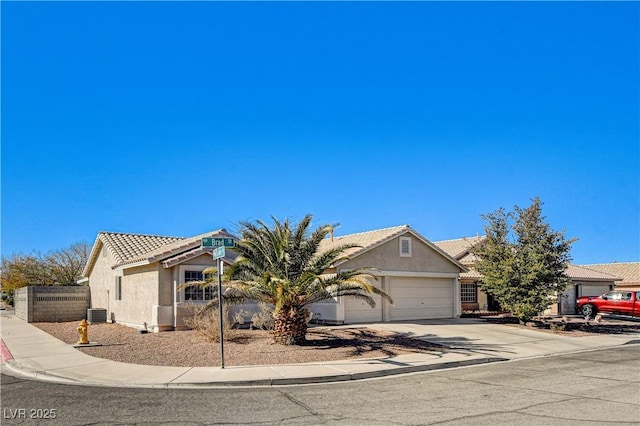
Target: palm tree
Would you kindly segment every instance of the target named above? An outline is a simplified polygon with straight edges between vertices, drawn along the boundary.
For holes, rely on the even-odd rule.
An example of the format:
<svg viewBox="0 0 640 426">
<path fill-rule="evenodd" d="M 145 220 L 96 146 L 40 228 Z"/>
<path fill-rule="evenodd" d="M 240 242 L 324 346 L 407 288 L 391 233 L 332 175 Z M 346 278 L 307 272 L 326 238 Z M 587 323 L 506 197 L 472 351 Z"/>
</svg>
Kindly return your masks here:
<svg viewBox="0 0 640 426">
<path fill-rule="evenodd" d="M 350 244 L 339 245 L 322 252 L 318 251 L 321 243 L 335 227 L 331 225 L 322 225 L 310 233 L 312 215 L 307 215 L 295 226 L 288 220 L 281 222 L 274 218 L 272 228 L 262 221 L 240 223 L 240 239 L 234 249 L 239 255 L 237 259 L 226 271 L 224 300 L 229 303 L 238 304 L 253 301 L 264 302 L 273 306 L 274 328 L 274 340 L 282 345 L 299 344 L 306 340 L 307 324 L 310 317 L 309 305 L 318 302 L 339 296 L 350 296 L 363 300 L 374 308 L 375 302 L 371 295 L 377 294 L 392 302 L 390 296 L 370 283 L 373 278 L 370 267 L 327 274 L 326 272 L 339 261 L 346 259 L 345 250 L 359 246 Z M 211 301 L 210 306 L 214 306 L 217 301 Z"/>
</svg>

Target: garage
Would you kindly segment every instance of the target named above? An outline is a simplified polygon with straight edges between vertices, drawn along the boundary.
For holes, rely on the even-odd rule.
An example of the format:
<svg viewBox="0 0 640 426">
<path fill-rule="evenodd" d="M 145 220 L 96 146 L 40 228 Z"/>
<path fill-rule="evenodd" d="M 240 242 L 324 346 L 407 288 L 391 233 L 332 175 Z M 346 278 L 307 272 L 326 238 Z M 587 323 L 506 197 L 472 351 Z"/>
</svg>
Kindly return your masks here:
<svg viewBox="0 0 640 426">
<path fill-rule="evenodd" d="M 406 320 L 450 318 L 454 317 L 454 283 L 452 279 L 432 278 L 420 278 L 390 277 L 389 292 L 394 301 L 394 305 L 389 307 L 389 321 Z"/>
<path fill-rule="evenodd" d="M 394 305 L 390 305 L 379 296 L 375 295 L 376 306 L 372 309 L 366 302 L 350 297 L 344 297 L 345 317 L 345 323 L 365 323 L 387 321 L 433 319 L 450 318 L 454 317 L 454 280 L 449 278 L 397 277 L 385 277 L 387 284 L 388 292 L 394 301 Z"/>
<path fill-rule="evenodd" d="M 608 284 L 588 284 L 580 284 L 578 288 L 578 297 L 585 296 L 598 296 L 602 294 L 611 290 L 612 286 Z"/>
<path fill-rule="evenodd" d="M 389 295 L 395 301 L 393 306 L 377 295 L 372 295 L 376 305 L 372 308 L 365 301 L 346 296 L 337 298 L 334 305 L 325 304 L 312 307 L 315 315 L 329 322 L 353 324 L 354 323 L 371 323 L 391 321 L 454 318 L 461 314 L 459 287 L 459 275 L 467 269 L 448 254 L 406 225 L 394 227 L 324 239 L 321 247 L 322 251 L 344 246 L 352 247 L 345 252 L 345 258 L 325 273 L 329 274 L 348 270 L 367 269 L 375 280 L 375 285 Z"/>
<path fill-rule="evenodd" d="M 383 322 L 383 307 L 382 298 L 377 295 L 372 295 L 373 298 L 376 304 L 373 308 L 364 301 L 351 297 L 344 297 L 345 311 L 345 322 L 350 323 Z M 376 283 L 376 287 L 380 288 L 380 282 Z"/>
</svg>

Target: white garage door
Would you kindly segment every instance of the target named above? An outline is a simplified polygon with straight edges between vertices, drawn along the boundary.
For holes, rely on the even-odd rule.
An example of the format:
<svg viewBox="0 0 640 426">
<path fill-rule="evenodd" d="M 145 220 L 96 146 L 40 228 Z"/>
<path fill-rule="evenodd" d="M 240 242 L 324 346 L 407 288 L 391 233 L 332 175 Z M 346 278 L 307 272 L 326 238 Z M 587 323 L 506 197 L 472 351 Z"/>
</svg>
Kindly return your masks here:
<svg viewBox="0 0 640 426">
<path fill-rule="evenodd" d="M 393 321 L 398 320 L 432 319 L 445 318 L 451 318 L 454 316 L 453 307 L 454 302 L 453 293 L 454 285 L 452 279 L 425 278 L 403 278 L 394 277 L 390 279 L 389 292 L 395 304 L 389 308 L 389 320 Z"/>
<path fill-rule="evenodd" d="M 352 323 L 377 322 L 382 322 L 382 300 L 380 296 L 376 295 L 372 295 L 373 298 L 376 304 L 373 308 L 364 301 L 351 297 L 344 297 L 345 309 L 345 323 Z M 380 288 L 380 283 L 376 283 L 376 287 Z"/>
</svg>

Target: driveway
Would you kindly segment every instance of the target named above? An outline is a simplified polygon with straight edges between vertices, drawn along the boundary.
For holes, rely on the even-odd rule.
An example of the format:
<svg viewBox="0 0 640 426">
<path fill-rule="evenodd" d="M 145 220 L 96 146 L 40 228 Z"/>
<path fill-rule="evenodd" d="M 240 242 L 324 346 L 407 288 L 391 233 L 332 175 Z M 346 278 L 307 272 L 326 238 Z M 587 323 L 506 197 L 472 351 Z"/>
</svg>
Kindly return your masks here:
<svg viewBox="0 0 640 426">
<path fill-rule="evenodd" d="M 372 328 L 403 333 L 413 337 L 448 346 L 454 351 L 475 353 L 511 359 L 517 359 L 571 352 L 622 345 L 628 343 L 638 343 L 640 339 L 640 333 L 624 334 L 577 336 L 554 334 L 550 332 L 524 328 L 514 325 L 489 323 L 480 319 L 447 319 L 443 320 L 423 320 L 368 324 Z"/>
</svg>

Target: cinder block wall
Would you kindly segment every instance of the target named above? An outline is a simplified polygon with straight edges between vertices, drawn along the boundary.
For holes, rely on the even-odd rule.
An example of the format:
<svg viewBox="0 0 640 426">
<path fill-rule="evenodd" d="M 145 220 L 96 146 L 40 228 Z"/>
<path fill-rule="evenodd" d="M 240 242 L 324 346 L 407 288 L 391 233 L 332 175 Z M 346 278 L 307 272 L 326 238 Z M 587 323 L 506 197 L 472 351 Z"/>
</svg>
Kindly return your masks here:
<svg viewBox="0 0 640 426">
<path fill-rule="evenodd" d="M 29 318 L 29 313 L 32 309 L 29 308 L 29 303 L 32 299 L 30 296 L 33 287 L 23 287 L 16 290 L 14 294 L 14 303 L 15 315 L 19 318 L 27 322 L 31 322 Z"/>
<path fill-rule="evenodd" d="M 90 288 L 86 286 L 28 286 L 20 289 L 16 292 L 15 301 L 15 313 L 17 317 L 29 322 L 56 322 L 73 321 L 86 319 L 87 309 L 90 308 Z"/>
</svg>

